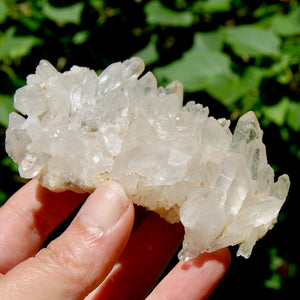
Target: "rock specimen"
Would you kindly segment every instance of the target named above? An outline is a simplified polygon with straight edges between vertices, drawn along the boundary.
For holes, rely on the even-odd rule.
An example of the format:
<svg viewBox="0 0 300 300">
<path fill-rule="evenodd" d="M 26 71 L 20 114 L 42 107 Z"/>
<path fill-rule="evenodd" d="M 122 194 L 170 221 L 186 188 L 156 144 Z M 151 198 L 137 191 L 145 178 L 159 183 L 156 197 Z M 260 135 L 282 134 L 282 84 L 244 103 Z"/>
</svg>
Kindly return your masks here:
<svg viewBox="0 0 300 300">
<path fill-rule="evenodd" d="M 149 72 L 139 78 L 144 69 L 144 62 L 138 58 L 133 58 L 121 63 L 113 63 L 98 76 L 94 71 L 87 68 L 75 66 L 69 71 L 60 74 L 48 61 L 42 60 L 36 69 L 36 73 L 27 77 L 27 85 L 16 91 L 14 102 L 15 107 L 22 115 L 11 112 L 6 139 L 6 151 L 19 165 L 20 176 L 27 178 L 37 177 L 42 185 L 54 191 L 72 190 L 78 192 L 92 192 L 101 182 L 112 179 L 120 183 L 134 202 L 158 213 L 169 222 L 181 221 L 185 228 L 185 237 L 179 259 L 188 259 L 206 251 L 213 251 L 229 245 L 240 244 L 238 255 L 249 256 L 256 241 L 272 228 L 288 193 L 290 179 L 284 174 L 274 184 L 274 173 L 267 161 L 265 146 L 262 141 L 262 131 L 253 112 L 249 112 L 240 118 L 233 135 L 229 128 L 229 120 L 208 117 L 208 109 L 192 101 L 182 107 L 183 91 L 182 84 L 176 81 L 164 88 L 159 87 L 153 74 Z"/>
</svg>

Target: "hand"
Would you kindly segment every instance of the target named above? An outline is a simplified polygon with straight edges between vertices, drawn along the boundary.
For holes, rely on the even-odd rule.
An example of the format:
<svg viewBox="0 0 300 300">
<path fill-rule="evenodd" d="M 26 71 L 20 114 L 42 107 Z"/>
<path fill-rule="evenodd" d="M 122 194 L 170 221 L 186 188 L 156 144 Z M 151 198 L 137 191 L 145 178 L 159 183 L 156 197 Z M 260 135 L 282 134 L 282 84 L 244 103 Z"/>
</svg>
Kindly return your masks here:
<svg viewBox="0 0 300 300">
<path fill-rule="evenodd" d="M 137 207 L 134 227 L 134 207 L 118 184 L 113 182 L 105 183 L 89 196 L 68 228 L 45 248 L 40 250 L 47 236 L 83 202 L 87 195 L 70 192 L 54 193 L 40 186 L 36 180 L 32 180 L 10 198 L 0 210 L 0 272 L 5 275 L 0 276 L 0 299 L 85 299 L 144 299 L 160 276 L 181 243 L 183 236 L 183 227 L 179 224 L 169 224 L 154 213 L 148 213 Z M 186 262 L 179 262 L 171 271 L 155 288 L 146 300 L 159 299 L 206 299 L 225 273 L 230 261 L 229 249 L 223 249 L 210 254 L 206 253 Z"/>
</svg>

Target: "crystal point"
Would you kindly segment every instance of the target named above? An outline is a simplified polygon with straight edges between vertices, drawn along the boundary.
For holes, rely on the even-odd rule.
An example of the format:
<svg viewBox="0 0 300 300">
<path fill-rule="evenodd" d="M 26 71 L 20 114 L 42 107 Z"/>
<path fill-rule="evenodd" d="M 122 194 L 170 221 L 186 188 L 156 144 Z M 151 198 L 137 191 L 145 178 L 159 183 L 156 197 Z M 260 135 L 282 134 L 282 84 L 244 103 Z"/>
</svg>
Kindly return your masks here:
<svg viewBox="0 0 300 300">
<path fill-rule="evenodd" d="M 265 146 L 262 141 L 263 133 L 254 112 L 249 112 L 240 118 L 233 135 L 229 128 L 230 121 L 208 117 L 208 108 L 192 101 L 183 106 L 183 88 L 180 82 L 174 81 L 165 88 L 157 86 L 156 78 L 150 71 L 140 78 L 145 66 L 140 58 L 132 58 L 126 61 L 112 64 L 99 75 L 87 68 L 75 66 L 69 71 L 60 74 L 48 61 L 42 60 L 37 68 L 36 73 L 27 77 L 27 84 L 15 93 L 14 105 L 26 118 L 16 113 L 10 115 L 6 138 L 6 151 L 18 163 L 21 176 L 28 178 L 36 177 L 42 185 L 54 191 L 73 190 L 79 192 L 91 192 L 103 181 L 114 180 L 120 183 L 134 202 L 158 213 L 169 222 L 181 221 L 185 228 L 183 248 L 179 255 L 180 260 L 186 260 L 206 251 L 211 252 L 230 245 L 240 244 L 238 255 L 249 257 L 255 243 L 275 224 L 280 209 L 286 199 L 289 187 L 288 175 L 283 175 L 274 183 L 274 170 L 268 165 Z"/>
</svg>

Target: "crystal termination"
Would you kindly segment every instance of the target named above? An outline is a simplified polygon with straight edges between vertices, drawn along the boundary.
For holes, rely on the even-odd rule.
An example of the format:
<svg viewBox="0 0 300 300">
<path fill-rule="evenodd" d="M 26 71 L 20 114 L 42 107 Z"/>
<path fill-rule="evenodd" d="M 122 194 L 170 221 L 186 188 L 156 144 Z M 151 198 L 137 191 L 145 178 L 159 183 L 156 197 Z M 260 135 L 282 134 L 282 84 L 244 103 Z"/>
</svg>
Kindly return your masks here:
<svg viewBox="0 0 300 300">
<path fill-rule="evenodd" d="M 211 252 L 227 246 L 239 244 L 238 255 L 249 257 L 254 245 L 276 222 L 279 211 L 285 200 L 289 189 L 289 177 L 283 174 L 274 183 L 274 171 L 267 162 L 265 146 L 262 141 L 262 131 L 253 112 L 249 112 L 240 118 L 233 135 L 229 128 L 229 120 L 208 117 L 208 109 L 192 101 L 183 106 L 183 88 L 180 82 L 174 81 L 165 88 L 159 87 L 153 74 L 149 72 L 139 78 L 144 69 L 143 60 L 136 58 L 112 64 L 98 76 L 94 71 L 83 67 L 73 66 L 70 71 L 60 73 L 48 62 L 42 59 L 34 74 L 27 76 L 27 85 L 17 90 L 14 99 L 14 106 L 23 116 L 14 112 L 9 115 L 9 127 L 6 134 L 6 151 L 19 165 L 20 176 L 27 178 L 37 177 L 42 185 L 54 191 L 72 190 L 78 192 L 92 192 L 101 182 L 112 179 L 120 183 L 134 202 L 158 213 L 169 222 L 181 221 L 185 228 L 183 248 L 178 258 L 185 260 L 194 257 L 203 252 Z"/>
</svg>

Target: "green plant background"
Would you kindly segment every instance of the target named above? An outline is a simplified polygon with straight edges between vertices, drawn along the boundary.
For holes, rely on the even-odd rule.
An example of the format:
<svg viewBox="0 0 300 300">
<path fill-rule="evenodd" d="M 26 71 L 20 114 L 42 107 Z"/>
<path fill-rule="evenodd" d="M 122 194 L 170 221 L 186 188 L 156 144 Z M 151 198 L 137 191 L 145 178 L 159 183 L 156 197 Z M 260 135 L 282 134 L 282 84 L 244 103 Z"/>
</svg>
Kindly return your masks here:
<svg viewBox="0 0 300 300">
<path fill-rule="evenodd" d="M 212 116 L 231 118 L 233 128 L 239 116 L 249 110 L 254 110 L 264 129 L 264 141 L 267 146 L 269 162 L 279 174 L 288 173 L 292 183 L 289 196 L 280 214 L 278 224 L 263 240 L 258 242 L 249 261 L 233 256 L 231 268 L 210 299 L 219 299 L 225 296 L 231 299 L 263 299 L 288 299 L 298 297 L 297 282 L 299 219 L 299 187 L 300 138 L 300 6 L 297 1 L 195 0 L 158 1 L 134 0 L 119 1 L 109 0 L 70 1 L 66 0 L 46 0 L 28 1 L 0 0 L 0 135 L 1 139 L 0 158 L 0 202 L 4 203 L 9 196 L 25 182 L 18 176 L 17 167 L 6 155 L 4 146 L 5 130 L 8 124 L 8 115 L 13 109 L 13 95 L 16 89 L 24 85 L 28 74 L 33 73 L 40 59 L 47 59 L 61 71 L 67 70 L 73 65 L 87 66 L 100 72 L 110 63 L 136 56 L 143 58 L 147 69 L 153 71 L 161 86 L 177 78 L 185 85 L 185 100 L 195 100 L 209 107 Z"/>
</svg>

